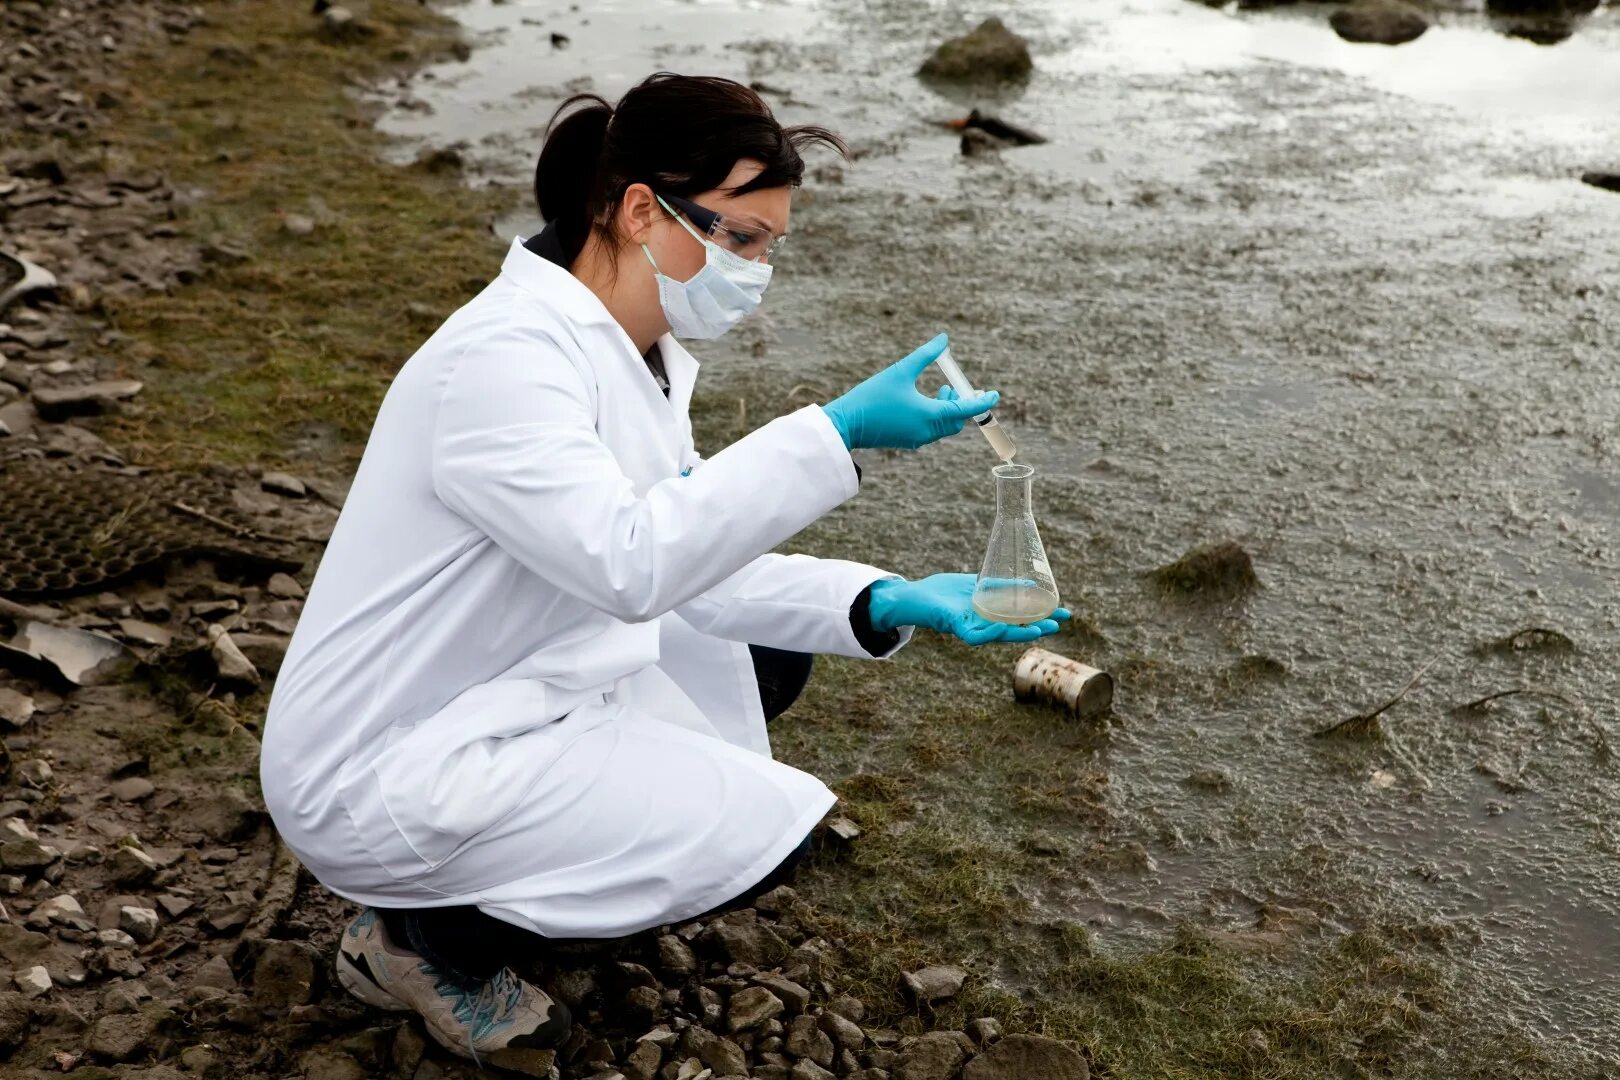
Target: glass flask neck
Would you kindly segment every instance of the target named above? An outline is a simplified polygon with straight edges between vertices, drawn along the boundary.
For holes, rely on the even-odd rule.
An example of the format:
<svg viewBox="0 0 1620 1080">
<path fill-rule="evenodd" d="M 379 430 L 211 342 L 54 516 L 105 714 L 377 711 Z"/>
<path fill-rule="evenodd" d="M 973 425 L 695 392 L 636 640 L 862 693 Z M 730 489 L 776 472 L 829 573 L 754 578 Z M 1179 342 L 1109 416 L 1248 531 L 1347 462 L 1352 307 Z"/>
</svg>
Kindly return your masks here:
<svg viewBox="0 0 1620 1080">
<path fill-rule="evenodd" d="M 1032 504 L 1032 483 L 1036 471 L 1030 466 L 1019 464 L 1002 464 L 991 469 L 996 482 L 996 501 L 998 517 L 1010 516 L 1033 517 Z"/>
</svg>

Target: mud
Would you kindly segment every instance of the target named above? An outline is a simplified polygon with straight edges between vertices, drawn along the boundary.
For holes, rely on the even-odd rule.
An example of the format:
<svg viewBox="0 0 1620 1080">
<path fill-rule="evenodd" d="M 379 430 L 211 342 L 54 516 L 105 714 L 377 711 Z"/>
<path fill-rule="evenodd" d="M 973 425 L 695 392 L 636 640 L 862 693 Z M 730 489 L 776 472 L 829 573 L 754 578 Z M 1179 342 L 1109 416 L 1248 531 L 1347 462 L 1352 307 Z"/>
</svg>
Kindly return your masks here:
<svg viewBox="0 0 1620 1080">
<path fill-rule="evenodd" d="M 1028 88 L 997 100 L 942 98 L 911 76 L 931 44 L 972 27 L 985 12 L 955 3 L 595 5 L 586 14 L 540 0 L 456 9 L 479 41 L 469 64 L 429 72 L 384 127 L 428 141 L 470 139 L 482 182 L 522 181 L 550 107 L 579 86 L 612 95 L 655 66 L 760 79 L 792 91 L 778 115 L 840 128 L 857 148 L 852 164 L 818 163 L 795 208 L 792 237 L 764 316 L 710 349 L 697 404 L 702 442 L 710 450 L 797 402 L 831 394 L 944 327 L 969 377 L 1003 391 L 1002 417 L 1044 479 L 1035 492 L 1044 540 L 1076 628 L 1054 646 L 1120 676 L 1110 725 L 1065 741 L 1037 771 L 1093 770 L 1107 779 L 1093 810 L 1038 820 L 1057 850 L 1094 850 L 1078 881 L 1028 879 L 1018 891 L 1038 917 L 1084 921 L 1104 951 L 1146 948 L 1179 923 L 1250 932 L 1266 905 L 1286 900 L 1338 934 L 1392 919 L 1420 928 L 1455 991 L 1498 1023 L 1559 1042 L 1593 1075 L 1620 1062 L 1619 776 L 1603 745 L 1613 732 L 1620 538 L 1615 381 L 1620 230 L 1613 194 L 1579 183 L 1617 136 L 1616 10 L 1603 8 L 1553 48 L 1500 35 L 1479 15 L 1449 14 L 1418 41 L 1391 50 L 1341 42 L 1317 11 L 1235 14 L 1168 0 L 1020 6 L 1003 14 L 1036 56 Z M 991 658 L 927 641 L 882 670 L 832 664 L 781 750 L 840 786 L 858 776 L 901 776 L 922 821 L 998 851 L 1024 850 L 1032 818 L 1014 805 L 1011 778 L 1030 768 L 974 748 L 921 762 L 928 731 L 1029 726 L 1007 699 L 1011 654 Z M 864 496 L 795 541 L 795 548 L 878 561 L 906 574 L 975 569 L 992 512 L 985 446 L 967 436 L 919 455 L 868 455 Z M 1143 577 L 1195 545 L 1229 536 L 1251 552 L 1264 589 L 1214 614 L 1165 601 Z M 978 104 L 1050 136 L 1050 144 L 968 162 L 937 122 Z M 1312 732 L 1378 705 L 1428 663 L 1427 675 L 1380 720 L 1395 740 L 1317 741 Z M 1490 650 L 1526 625 L 1566 634 L 1574 650 Z M 847 880 L 823 866 L 804 889 L 836 908 Z M 1459 720 L 1453 707 L 1520 685 L 1560 697 L 1506 696 Z M 502 234 L 530 228 L 519 198 Z M 564 52 L 539 43 L 559 29 L 574 40 Z M 1006 970 L 1014 990 L 1045 992 Z"/>
</svg>

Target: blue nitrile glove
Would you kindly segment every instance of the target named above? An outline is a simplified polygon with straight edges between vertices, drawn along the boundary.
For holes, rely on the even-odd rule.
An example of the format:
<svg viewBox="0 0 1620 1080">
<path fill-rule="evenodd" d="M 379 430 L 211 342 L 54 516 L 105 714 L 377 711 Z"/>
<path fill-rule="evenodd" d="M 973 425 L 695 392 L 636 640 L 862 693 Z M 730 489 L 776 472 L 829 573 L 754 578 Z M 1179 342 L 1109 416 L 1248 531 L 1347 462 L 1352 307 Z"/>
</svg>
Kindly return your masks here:
<svg viewBox="0 0 1620 1080">
<path fill-rule="evenodd" d="M 1060 607 L 1047 619 L 1027 625 L 1002 624 L 985 619 L 974 610 L 971 602 L 976 584 L 975 574 L 942 573 L 919 580 L 885 579 L 874 582 L 869 591 L 869 618 L 875 630 L 886 631 L 905 626 L 926 627 L 976 646 L 993 642 L 1026 642 L 1057 633 L 1060 623 L 1071 618 L 1068 610 Z"/>
<path fill-rule="evenodd" d="M 877 373 L 823 407 L 849 449 L 915 449 L 959 432 L 968 418 L 992 409 L 1000 399 L 994 390 L 966 400 L 930 397 L 916 389 L 917 378 L 948 346 L 948 335 L 941 334 L 902 360 Z"/>
</svg>

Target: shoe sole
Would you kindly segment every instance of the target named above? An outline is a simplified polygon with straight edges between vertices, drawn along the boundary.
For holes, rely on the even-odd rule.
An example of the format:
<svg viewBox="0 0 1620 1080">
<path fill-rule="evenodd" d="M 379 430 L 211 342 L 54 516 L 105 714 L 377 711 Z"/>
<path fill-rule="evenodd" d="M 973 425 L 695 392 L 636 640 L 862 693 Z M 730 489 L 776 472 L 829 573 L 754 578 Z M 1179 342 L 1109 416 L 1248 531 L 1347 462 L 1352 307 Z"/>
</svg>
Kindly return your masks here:
<svg viewBox="0 0 1620 1080">
<path fill-rule="evenodd" d="M 412 1011 L 411 1007 L 382 988 L 370 974 L 357 965 L 346 953 L 339 951 L 336 963 L 337 982 L 351 995 L 371 1007 L 393 1012 Z"/>
</svg>

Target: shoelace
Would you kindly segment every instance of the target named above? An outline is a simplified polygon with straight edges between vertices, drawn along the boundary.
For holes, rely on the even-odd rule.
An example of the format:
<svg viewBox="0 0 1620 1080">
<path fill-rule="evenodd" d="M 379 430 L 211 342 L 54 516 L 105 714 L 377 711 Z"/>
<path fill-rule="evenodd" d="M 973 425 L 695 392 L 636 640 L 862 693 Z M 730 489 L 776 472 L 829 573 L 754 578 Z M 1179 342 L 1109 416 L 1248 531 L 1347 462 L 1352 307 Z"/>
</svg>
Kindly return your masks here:
<svg viewBox="0 0 1620 1080">
<path fill-rule="evenodd" d="M 469 1052 L 476 1065 L 483 1068 L 474 1043 L 478 1035 L 488 1030 L 517 1006 L 523 986 L 508 968 L 504 968 L 494 976 L 482 983 L 476 991 L 469 993 L 459 988 L 453 1006 L 454 1016 L 466 1025 Z"/>
</svg>

